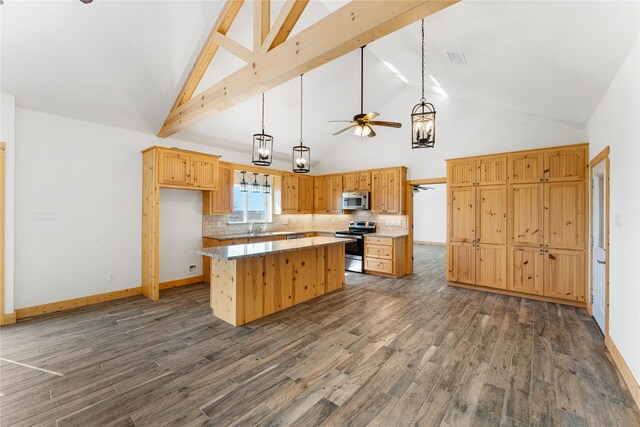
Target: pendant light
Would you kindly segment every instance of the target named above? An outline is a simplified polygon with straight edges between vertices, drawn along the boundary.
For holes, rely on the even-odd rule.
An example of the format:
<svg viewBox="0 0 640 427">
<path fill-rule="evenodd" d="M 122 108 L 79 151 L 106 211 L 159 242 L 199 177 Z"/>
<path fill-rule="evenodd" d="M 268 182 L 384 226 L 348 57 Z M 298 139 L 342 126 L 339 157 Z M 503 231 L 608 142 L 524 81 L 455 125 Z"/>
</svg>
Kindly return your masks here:
<svg viewBox="0 0 640 427">
<path fill-rule="evenodd" d="M 425 92 L 425 44 L 424 19 L 422 19 L 422 96 L 419 103 L 413 108 L 411 116 L 412 142 L 412 149 L 421 148 L 433 148 L 435 144 L 435 118 L 436 112 L 434 106 L 430 103 L 426 103 Z"/>
<path fill-rule="evenodd" d="M 259 193 L 261 188 L 260 184 L 257 181 L 257 179 L 258 173 L 253 172 L 254 177 L 254 181 L 251 185 L 251 191 L 254 193 Z"/>
<path fill-rule="evenodd" d="M 271 192 L 271 186 L 268 181 L 269 176 L 267 173 L 265 176 L 265 182 L 263 186 L 263 193 L 268 194 L 272 193 Z"/>
<path fill-rule="evenodd" d="M 247 192 L 248 190 L 248 184 L 245 179 L 245 177 L 246 171 L 242 171 L 240 172 L 242 175 L 242 179 L 239 185 L 240 185 L 240 192 Z"/>
<path fill-rule="evenodd" d="M 261 115 L 262 119 L 262 132 L 253 135 L 252 164 L 260 166 L 269 166 L 272 164 L 273 142 L 273 138 L 271 135 L 265 134 L 264 127 L 264 93 L 262 93 L 262 111 Z"/>
<path fill-rule="evenodd" d="M 293 172 L 298 173 L 306 173 L 310 172 L 310 147 L 303 145 L 303 74 L 300 77 L 300 145 L 293 147 L 293 154 L 292 158 L 293 164 Z"/>
</svg>

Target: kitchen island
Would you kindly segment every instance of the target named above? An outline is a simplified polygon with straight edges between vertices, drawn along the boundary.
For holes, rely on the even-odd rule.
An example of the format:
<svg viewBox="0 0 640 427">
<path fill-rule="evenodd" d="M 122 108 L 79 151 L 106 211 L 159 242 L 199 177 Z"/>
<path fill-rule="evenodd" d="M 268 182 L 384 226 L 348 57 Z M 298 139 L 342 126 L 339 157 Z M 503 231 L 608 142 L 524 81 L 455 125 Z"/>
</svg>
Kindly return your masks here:
<svg viewBox="0 0 640 427">
<path fill-rule="evenodd" d="M 343 287 L 345 274 L 345 245 L 352 239 L 329 237 L 311 237 L 299 239 L 274 241 L 207 248 L 191 251 L 210 258 L 210 303 L 213 315 L 235 326 L 244 324 Z"/>
</svg>

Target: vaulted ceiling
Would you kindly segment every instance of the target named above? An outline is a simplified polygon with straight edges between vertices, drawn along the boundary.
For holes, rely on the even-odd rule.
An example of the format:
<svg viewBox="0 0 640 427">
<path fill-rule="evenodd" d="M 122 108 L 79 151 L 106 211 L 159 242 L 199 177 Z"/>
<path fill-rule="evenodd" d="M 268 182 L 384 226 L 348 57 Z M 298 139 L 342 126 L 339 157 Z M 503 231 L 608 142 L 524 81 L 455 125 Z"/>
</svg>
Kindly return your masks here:
<svg viewBox="0 0 640 427">
<path fill-rule="evenodd" d="M 221 8 L 222 1 L 95 1 L 87 6 L 76 0 L 63 2 L 6 0 L 0 11 L 0 91 L 14 95 L 20 107 L 156 134 L 163 122 L 186 75 Z M 638 35 L 640 11 L 638 1 L 616 2 L 463 1 L 427 18 L 427 71 L 451 97 L 519 112 L 583 128 Z M 330 136 L 340 126 L 327 120 L 351 118 L 359 110 L 359 53 L 355 51 L 306 74 L 304 90 L 304 139 L 319 159 L 347 138 Z M 410 111 L 389 111 L 384 107 L 401 91 L 414 89 L 419 100 L 420 66 L 420 23 L 416 23 L 368 45 L 365 58 L 365 110 L 381 112 L 381 120 L 396 120 Z M 175 134 L 178 139 L 246 151 L 250 148 L 252 134 L 260 130 L 260 98 L 256 97 Z M 290 147 L 299 141 L 299 82 L 296 78 L 266 93 L 266 131 L 275 136 L 276 154 L 288 158 Z M 241 67 L 243 62 L 221 49 L 200 85 L 199 91 Z M 297 34 L 346 2 L 312 0 L 293 31 Z M 227 35 L 248 47 L 251 43 L 252 8 L 244 6 Z M 463 53 L 467 64 L 451 63 L 447 51 Z M 401 82 L 382 61 L 393 64 L 410 83 Z M 271 16 L 274 21 L 283 2 L 273 1 Z M 427 78 L 428 90 L 435 85 Z"/>
</svg>

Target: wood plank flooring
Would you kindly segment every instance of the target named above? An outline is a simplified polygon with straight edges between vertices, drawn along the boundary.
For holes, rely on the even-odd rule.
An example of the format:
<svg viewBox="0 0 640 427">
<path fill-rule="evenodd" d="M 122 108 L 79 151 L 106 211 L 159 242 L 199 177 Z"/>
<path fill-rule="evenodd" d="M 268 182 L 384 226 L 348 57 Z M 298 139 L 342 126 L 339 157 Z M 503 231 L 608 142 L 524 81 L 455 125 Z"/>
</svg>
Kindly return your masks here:
<svg viewBox="0 0 640 427">
<path fill-rule="evenodd" d="M 349 274 L 346 288 L 236 329 L 210 316 L 207 285 L 195 285 L 163 291 L 161 301 L 154 303 L 139 296 L 31 319 L 0 330 L 0 423 L 4 426 L 130 426 L 137 425 L 232 426 L 272 425 L 385 426 L 425 425 L 432 426 L 640 426 L 640 416 L 605 347 L 599 329 L 583 309 L 445 286 L 444 278 L 444 247 L 416 246 L 416 274 L 399 280 Z M 10 361 L 42 369 L 34 369 Z"/>
</svg>

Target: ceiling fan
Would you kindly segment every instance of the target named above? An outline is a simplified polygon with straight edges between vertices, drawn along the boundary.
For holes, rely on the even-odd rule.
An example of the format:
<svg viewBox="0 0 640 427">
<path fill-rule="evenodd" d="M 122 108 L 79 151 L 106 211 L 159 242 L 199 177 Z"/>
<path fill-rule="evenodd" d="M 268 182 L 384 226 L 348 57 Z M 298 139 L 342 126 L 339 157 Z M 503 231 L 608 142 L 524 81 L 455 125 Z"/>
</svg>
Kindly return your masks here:
<svg viewBox="0 0 640 427">
<path fill-rule="evenodd" d="M 374 121 L 373 119 L 380 115 L 374 111 L 366 114 L 363 113 L 363 54 L 365 46 L 361 46 L 361 53 L 361 113 L 355 115 L 352 120 L 335 120 L 329 122 L 337 122 L 350 123 L 350 125 L 343 129 L 332 134 L 337 135 L 355 127 L 354 134 L 358 136 L 363 136 L 374 137 L 376 134 L 372 126 L 381 126 L 388 127 L 399 128 L 403 125 L 397 122 L 381 121 Z"/>
<path fill-rule="evenodd" d="M 419 192 L 422 191 L 432 190 L 435 188 L 422 185 L 413 185 L 412 188 L 414 194 Z"/>
</svg>

